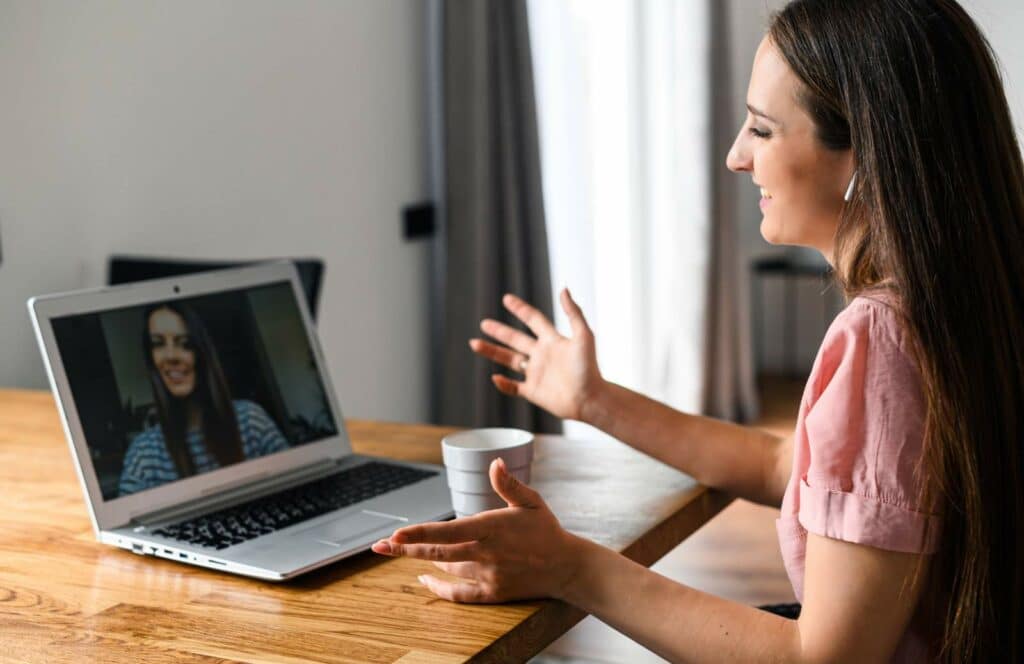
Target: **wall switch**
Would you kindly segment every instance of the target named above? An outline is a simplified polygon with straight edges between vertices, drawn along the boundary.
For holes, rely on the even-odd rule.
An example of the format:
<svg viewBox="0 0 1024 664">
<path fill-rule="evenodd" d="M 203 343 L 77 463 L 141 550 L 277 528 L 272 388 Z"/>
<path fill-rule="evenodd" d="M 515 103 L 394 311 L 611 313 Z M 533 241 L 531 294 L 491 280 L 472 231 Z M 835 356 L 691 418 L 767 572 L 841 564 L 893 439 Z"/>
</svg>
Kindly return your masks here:
<svg viewBox="0 0 1024 664">
<path fill-rule="evenodd" d="M 435 230 L 435 208 L 431 202 L 405 206 L 402 212 L 403 237 L 408 240 L 433 237 Z"/>
</svg>

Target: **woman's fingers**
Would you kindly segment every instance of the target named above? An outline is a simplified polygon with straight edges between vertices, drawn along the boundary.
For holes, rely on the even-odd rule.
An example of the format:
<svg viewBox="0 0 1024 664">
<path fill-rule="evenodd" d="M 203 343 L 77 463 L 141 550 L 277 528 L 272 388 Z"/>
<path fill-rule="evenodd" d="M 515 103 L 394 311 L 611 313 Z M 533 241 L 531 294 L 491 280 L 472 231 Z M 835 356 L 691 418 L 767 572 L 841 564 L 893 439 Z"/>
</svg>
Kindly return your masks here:
<svg viewBox="0 0 1024 664">
<path fill-rule="evenodd" d="M 490 527 L 486 519 L 480 515 L 476 515 L 451 521 L 426 523 L 413 525 L 401 528 L 395 531 L 391 538 L 391 542 L 406 544 L 451 544 L 465 542 L 469 542 L 486 539 L 490 533 Z"/>
<path fill-rule="evenodd" d="M 586 321 L 581 309 L 573 299 L 567 288 L 563 288 L 560 297 L 561 304 L 570 322 L 574 336 L 592 333 Z"/>
<path fill-rule="evenodd" d="M 517 371 L 521 371 L 521 364 L 523 360 L 528 359 L 526 355 L 512 351 L 506 348 L 478 339 L 471 339 L 469 342 L 470 347 L 475 353 L 513 370 Z"/>
<path fill-rule="evenodd" d="M 443 562 L 435 561 L 431 563 L 439 569 L 450 575 L 466 579 L 479 580 L 482 573 L 481 564 L 474 562 Z"/>
<path fill-rule="evenodd" d="M 417 579 L 434 594 L 449 601 L 461 603 L 492 603 L 497 601 L 493 591 L 488 585 L 477 582 L 464 581 L 450 582 L 438 579 L 430 575 L 422 575 Z"/>
<path fill-rule="evenodd" d="M 385 555 L 396 556 L 402 556 L 430 561 L 451 562 L 462 562 L 479 560 L 482 554 L 478 542 L 467 542 L 456 544 L 401 544 L 386 540 L 380 540 L 371 546 L 374 552 Z"/>
<path fill-rule="evenodd" d="M 492 381 L 498 390 L 509 396 L 520 396 L 520 389 L 523 383 L 519 381 L 515 381 L 499 374 L 493 374 L 491 377 Z"/>
<path fill-rule="evenodd" d="M 525 355 L 530 355 L 536 343 L 536 339 L 524 333 L 498 321 L 490 319 L 485 319 L 480 323 L 481 330 L 486 334 Z"/>
<path fill-rule="evenodd" d="M 528 326 L 533 333 L 539 338 L 558 334 L 551 322 L 540 311 L 517 296 L 510 294 L 506 294 L 503 299 L 504 306 L 521 321 Z"/>
</svg>

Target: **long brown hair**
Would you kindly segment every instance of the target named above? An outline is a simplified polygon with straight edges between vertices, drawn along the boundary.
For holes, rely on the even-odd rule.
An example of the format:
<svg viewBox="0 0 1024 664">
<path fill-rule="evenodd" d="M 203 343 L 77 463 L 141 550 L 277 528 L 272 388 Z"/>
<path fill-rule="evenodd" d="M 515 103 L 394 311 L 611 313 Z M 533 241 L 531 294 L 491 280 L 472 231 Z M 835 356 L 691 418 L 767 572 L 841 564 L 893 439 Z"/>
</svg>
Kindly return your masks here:
<svg viewBox="0 0 1024 664">
<path fill-rule="evenodd" d="M 925 501 L 942 517 L 939 549 L 929 562 L 922 600 L 935 610 L 939 661 L 1022 661 L 1024 585 L 1024 270 L 1024 167 L 993 52 L 973 21 L 954 0 L 795 0 L 774 16 L 768 35 L 804 86 L 799 101 L 815 121 L 819 141 L 829 149 L 853 149 L 858 177 L 854 196 L 840 220 L 834 260 L 837 278 L 849 298 L 883 282 L 895 292 L 920 365 L 927 406 L 924 455 L 920 469 Z"/>
<path fill-rule="evenodd" d="M 151 337 L 148 330 L 149 320 L 155 311 L 165 309 L 170 310 L 182 318 L 188 330 L 190 342 L 195 356 L 195 388 L 191 398 L 199 408 L 203 444 L 221 468 L 244 460 L 243 446 L 228 386 L 213 343 L 200 317 L 188 306 L 178 303 L 164 303 L 147 308 L 144 314 L 143 344 L 146 364 L 155 398 L 157 411 L 167 449 L 181 479 L 195 474 L 195 465 L 187 445 L 187 410 L 185 400 L 173 396 L 167 389 L 153 358 Z"/>
</svg>

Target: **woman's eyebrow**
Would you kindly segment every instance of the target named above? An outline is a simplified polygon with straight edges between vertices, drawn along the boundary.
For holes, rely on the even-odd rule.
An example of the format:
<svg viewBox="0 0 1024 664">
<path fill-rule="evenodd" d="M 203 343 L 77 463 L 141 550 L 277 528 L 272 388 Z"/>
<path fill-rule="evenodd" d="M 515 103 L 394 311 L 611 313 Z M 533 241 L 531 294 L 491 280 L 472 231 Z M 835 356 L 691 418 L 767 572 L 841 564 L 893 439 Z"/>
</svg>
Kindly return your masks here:
<svg viewBox="0 0 1024 664">
<path fill-rule="evenodd" d="M 779 121 L 768 115 L 762 111 L 747 103 L 746 106 L 750 113 L 756 116 L 760 117 L 769 121 L 775 124 L 781 124 Z"/>
</svg>

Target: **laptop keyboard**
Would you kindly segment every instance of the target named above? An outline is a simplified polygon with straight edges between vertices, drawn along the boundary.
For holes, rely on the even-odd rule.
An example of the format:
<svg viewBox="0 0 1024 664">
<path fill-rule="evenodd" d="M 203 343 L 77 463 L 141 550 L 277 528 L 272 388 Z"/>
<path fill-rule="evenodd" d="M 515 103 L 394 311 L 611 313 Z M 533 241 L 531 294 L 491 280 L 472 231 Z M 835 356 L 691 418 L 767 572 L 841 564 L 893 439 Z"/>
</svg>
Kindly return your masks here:
<svg viewBox="0 0 1024 664">
<path fill-rule="evenodd" d="M 196 545 L 220 550 L 380 495 L 434 476 L 436 472 L 377 462 L 369 462 L 314 481 L 259 498 L 252 501 L 154 530 L 154 534 Z"/>
</svg>

